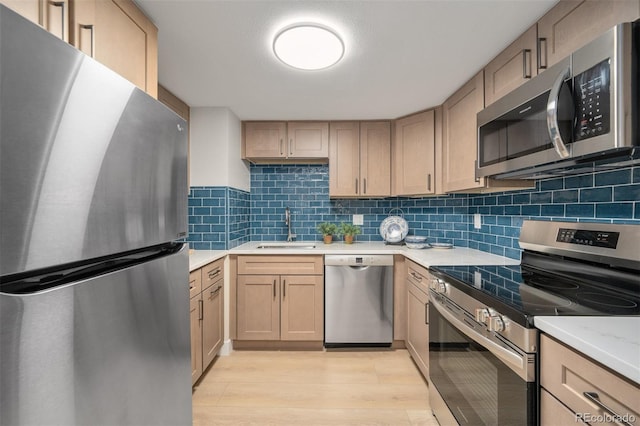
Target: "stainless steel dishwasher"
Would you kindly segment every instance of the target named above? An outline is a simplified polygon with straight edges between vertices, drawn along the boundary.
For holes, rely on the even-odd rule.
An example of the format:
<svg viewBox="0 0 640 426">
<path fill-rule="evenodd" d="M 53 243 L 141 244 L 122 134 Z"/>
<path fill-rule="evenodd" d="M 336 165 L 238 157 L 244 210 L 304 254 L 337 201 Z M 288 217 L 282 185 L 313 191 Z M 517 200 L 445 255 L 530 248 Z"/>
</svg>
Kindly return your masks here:
<svg viewBox="0 0 640 426">
<path fill-rule="evenodd" d="M 393 255 L 325 255 L 325 347 L 368 346 L 378 346 L 389 347 L 393 340 Z"/>
</svg>

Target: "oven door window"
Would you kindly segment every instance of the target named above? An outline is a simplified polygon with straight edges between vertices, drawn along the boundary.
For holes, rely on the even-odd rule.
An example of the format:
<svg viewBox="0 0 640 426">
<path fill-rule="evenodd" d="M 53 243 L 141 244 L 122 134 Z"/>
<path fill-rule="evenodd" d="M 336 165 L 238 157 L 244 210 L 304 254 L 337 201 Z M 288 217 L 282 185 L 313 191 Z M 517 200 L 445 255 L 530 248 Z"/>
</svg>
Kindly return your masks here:
<svg viewBox="0 0 640 426">
<path fill-rule="evenodd" d="M 430 328 L 429 333 L 429 369 L 431 382 L 442 396 L 449 409 L 460 425 L 534 425 L 536 417 L 536 390 L 535 383 L 527 383 L 487 350 L 460 332 L 438 313 L 436 309 L 429 309 Z"/>
</svg>

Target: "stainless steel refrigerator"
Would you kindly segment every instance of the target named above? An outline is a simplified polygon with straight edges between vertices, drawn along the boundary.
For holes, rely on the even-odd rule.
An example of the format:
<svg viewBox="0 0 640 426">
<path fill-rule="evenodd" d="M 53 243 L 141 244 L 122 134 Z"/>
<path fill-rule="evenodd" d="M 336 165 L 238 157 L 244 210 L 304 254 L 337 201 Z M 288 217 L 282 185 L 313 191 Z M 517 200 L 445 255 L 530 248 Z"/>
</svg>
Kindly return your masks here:
<svg viewBox="0 0 640 426">
<path fill-rule="evenodd" d="M 105 67 L 0 4 L 0 425 L 160 425 L 184 425 L 192 423 L 188 279 L 188 249 L 180 242 L 187 230 L 187 140 L 185 122 L 157 101 Z"/>
</svg>

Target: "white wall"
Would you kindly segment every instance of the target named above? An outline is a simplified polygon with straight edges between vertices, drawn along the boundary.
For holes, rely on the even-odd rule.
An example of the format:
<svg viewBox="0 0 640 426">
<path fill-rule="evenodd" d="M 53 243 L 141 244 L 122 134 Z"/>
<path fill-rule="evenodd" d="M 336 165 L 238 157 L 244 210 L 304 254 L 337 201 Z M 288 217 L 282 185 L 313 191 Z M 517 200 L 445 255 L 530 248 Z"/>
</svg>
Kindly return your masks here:
<svg viewBox="0 0 640 426">
<path fill-rule="evenodd" d="M 241 121 L 230 109 L 222 107 L 198 107 L 190 109 L 190 186 L 228 186 L 247 191 L 250 189 L 250 180 L 249 165 L 241 159 Z"/>
</svg>

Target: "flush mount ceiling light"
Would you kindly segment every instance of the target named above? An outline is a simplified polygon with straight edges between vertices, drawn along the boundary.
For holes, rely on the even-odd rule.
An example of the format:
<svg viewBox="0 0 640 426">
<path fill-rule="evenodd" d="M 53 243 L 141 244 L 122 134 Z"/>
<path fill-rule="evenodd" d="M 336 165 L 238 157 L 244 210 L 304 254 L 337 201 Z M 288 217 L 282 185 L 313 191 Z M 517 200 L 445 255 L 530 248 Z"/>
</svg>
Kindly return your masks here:
<svg viewBox="0 0 640 426">
<path fill-rule="evenodd" d="M 292 67 L 303 70 L 317 70 L 327 68 L 335 64 L 344 56 L 344 45 L 340 37 L 332 29 L 316 24 L 304 23 L 290 26 L 283 29 L 276 36 L 273 43 L 273 49 L 277 58 L 284 63 Z"/>
</svg>

